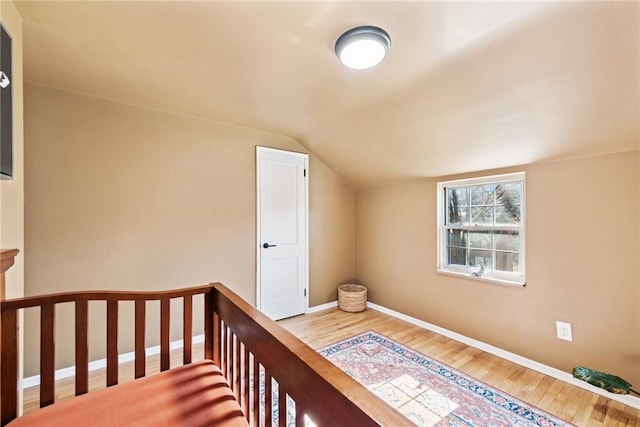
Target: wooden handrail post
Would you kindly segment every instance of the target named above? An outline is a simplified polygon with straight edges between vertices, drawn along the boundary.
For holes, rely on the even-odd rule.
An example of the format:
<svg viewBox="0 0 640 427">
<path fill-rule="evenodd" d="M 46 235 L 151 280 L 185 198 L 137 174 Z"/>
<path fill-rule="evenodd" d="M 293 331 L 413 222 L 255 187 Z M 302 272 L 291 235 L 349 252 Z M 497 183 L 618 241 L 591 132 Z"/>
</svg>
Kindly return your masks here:
<svg viewBox="0 0 640 427">
<path fill-rule="evenodd" d="M 0 329 L 1 338 L 5 347 L 1 354 L 0 359 L 2 380 L 0 390 L 1 401 L 0 402 L 0 424 L 2 427 L 17 416 L 17 390 L 18 368 L 18 360 L 17 353 L 18 349 L 17 330 L 17 310 L 7 310 L 1 312 L 2 322 L 2 326 Z"/>
<path fill-rule="evenodd" d="M 10 381 L 5 381 L 4 376 L 11 377 L 15 377 L 13 383 L 15 387 L 11 390 L 1 390 L 0 397 L 0 425 L 4 425 L 14 418 L 17 410 L 17 401 L 15 385 L 17 382 L 17 359 L 18 343 L 16 335 L 17 333 L 17 324 L 16 311 L 3 313 L 0 316 L 0 349 L 0 354 L 9 358 L 2 357 L 0 361 L 0 378 L 2 384 L 10 384 Z M 0 252 L 0 302 L 4 300 L 6 295 L 5 272 L 15 263 L 15 256 L 19 253 L 19 249 L 2 249 Z M 15 351 L 13 358 L 9 357 L 10 352 L 2 351 L 3 342 L 5 338 L 9 340 L 3 344 L 6 346 L 15 346 Z M 14 329 L 13 331 L 3 331 L 2 318 L 6 318 L 4 327 Z"/>
</svg>

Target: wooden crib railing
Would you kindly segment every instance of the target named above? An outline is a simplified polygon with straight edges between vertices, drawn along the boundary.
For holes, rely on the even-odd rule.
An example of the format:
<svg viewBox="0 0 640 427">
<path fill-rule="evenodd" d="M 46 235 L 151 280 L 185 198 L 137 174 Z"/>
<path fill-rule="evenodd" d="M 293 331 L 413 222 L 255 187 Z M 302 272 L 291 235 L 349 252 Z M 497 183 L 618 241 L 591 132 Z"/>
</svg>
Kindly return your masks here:
<svg viewBox="0 0 640 427">
<path fill-rule="evenodd" d="M 250 420 L 251 426 L 258 426 L 261 408 L 258 402 L 259 386 L 263 376 L 265 401 L 277 400 L 279 408 L 286 408 L 287 394 L 291 399 L 295 408 L 295 426 L 305 426 L 304 414 L 318 426 L 414 426 L 409 420 L 297 338 L 221 284 L 216 284 L 214 296 L 214 361 L 221 367 L 246 414 L 253 414 Z M 264 425 L 271 426 L 273 421 L 271 413 L 268 409 L 264 415 Z M 278 383 L 278 394 L 273 393 L 270 378 Z M 287 425 L 284 417 L 280 416 L 277 423 L 280 427 Z"/>
<path fill-rule="evenodd" d="M 17 350 L 17 327 L 18 311 L 27 308 L 40 307 L 40 408 L 54 403 L 55 389 L 55 319 L 56 305 L 64 303 L 73 303 L 75 307 L 75 396 L 88 393 L 89 375 L 88 336 L 89 301 L 102 301 L 106 303 L 106 387 L 118 384 L 118 304 L 122 301 L 134 301 L 135 307 L 134 345 L 135 363 L 135 378 L 145 377 L 145 334 L 146 326 L 145 315 L 147 303 L 151 301 L 160 301 L 160 371 L 169 370 L 170 342 L 170 300 L 175 299 L 183 299 L 183 364 L 191 363 L 192 345 L 192 300 L 194 295 L 205 294 L 205 318 L 213 319 L 213 285 L 206 285 L 170 291 L 154 292 L 129 292 L 107 291 L 76 292 L 62 293 L 8 300 L 0 302 L 2 352 L 0 356 L 0 422 L 3 426 L 17 416 L 18 355 Z M 212 358 L 213 336 L 210 330 L 205 332 L 205 357 Z"/>
<path fill-rule="evenodd" d="M 264 315 L 220 283 L 164 292 L 116 292 L 112 291 L 74 292 L 9 300 L 0 302 L 1 329 L 0 334 L 0 424 L 4 426 L 17 416 L 17 386 L 18 382 L 17 323 L 19 310 L 40 306 L 41 321 L 40 388 L 40 407 L 54 403 L 55 387 L 55 308 L 58 303 L 73 303 L 75 307 L 75 364 L 76 368 L 75 395 L 88 392 L 89 365 L 88 354 L 88 301 L 105 301 L 107 330 L 106 367 L 106 386 L 118 383 L 118 305 L 120 301 L 134 301 L 135 332 L 134 336 L 135 378 L 145 376 L 145 316 L 147 302 L 160 300 L 160 369 L 170 369 L 170 300 L 183 299 L 183 363 L 190 363 L 192 358 L 192 317 L 193 296 L 204 294 L 204 348 L 205 358 L 213 360 L 222 369 L 250 425 L 272 427 L 276 416 L 272 411 L 272 400 L 277 401 L 279 408 L 292 408 L 279 413 L 295 412 L 295 426 L 305 425 L 305 414 L 318 426 L 392 426 L 412 425 L 408 420 L 305 344 Z M 286 416 L 279 416 L 277 426 L 286 426 Z M 277 383 L 278 392 L 272 386 Z"/>
</svg>

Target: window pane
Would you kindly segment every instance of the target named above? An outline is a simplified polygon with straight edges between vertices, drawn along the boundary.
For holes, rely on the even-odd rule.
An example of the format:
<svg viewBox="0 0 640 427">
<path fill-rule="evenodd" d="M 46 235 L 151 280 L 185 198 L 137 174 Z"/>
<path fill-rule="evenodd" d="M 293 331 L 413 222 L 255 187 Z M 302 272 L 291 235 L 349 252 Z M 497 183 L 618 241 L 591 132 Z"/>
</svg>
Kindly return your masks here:
<svg viewBox="0 0 640 427">
<path fill-rule="evenodd" d="M 494 237 L 495 241 L 495 249 L 499 251 L 501 250 L 506 251 L 513 251 L 518 252 L 520 249 L 520 241 L 519 232 L 500 231 L 496 232 Z"/>
<path fill-rule="evenodd" d="M 506 207 L 498 205 L 496 208 L 496 224 L 520 225 L 520 205 L 511 205 L 508 210 Z"/>
<path fill-rule="evenodd" d="M 471 207 L 471 224 L 482 225 L 493 225 L 493 206 L 487 206 L 483 207 Z"/>
<path fill-rule="evenodd" d="M 451 265 L 452 264 L 466 266 L 467 262 L 466 260 L 467 256 L 467 248 L 468 232 L 464 230 L 459 230 L 453 229 L 447 231 L 447 250 L 448 254 L 447 259 L 447 264 Z"/>
<path fill-rule="evenodd" d="M 469 232 L 469 248 L 486 249 L 491 249 L 491 232 Z"/>
<path fill-rule="evenodd" d="M 468 197 L 468 187 L 458 187 L 454 188 L 450 188 L 448 189 L 449 193 L 449 196 L 456 199 L 459 204 L 463 205 L 467 205 L 469 204 Z"/>
<path fill-rule="evenodd" d="M 450 224 L 468 224 L 468 187 L 462 187 L 460 188 L 453 188 L 448 190 L 448 215 Z"/>
<path fill-rule="evenodd" d="M 479 267 L 484 264 L 486 270 L 491 270 L 491 264 L 492 266 L 491 257 L 491 250 L 483 250 L 471 249 L 469 252 L 469 263 L 470 267 Z"/>
<path fill-rule="evenodd" d="M 506 224 L 520 224 L 520 218 L 521 183 L 507 183 L 503 184 L 497 184 L 495 191 L 496 195 L 497 215 L 496 222 Z"/>
<path fill-rule="evenodd" d="M 466 266 L 466 255 L 467 251 L 465 248 L 455 247 L 447 247 L 448 256 L 447 261 L 447 265 L 457 265 Z"/>
<path fill-rule="evenodd" d="M 450 229 L 447 234 L 447 246 L 455 246 L 467 248 L 467 241 L 468 235 L 467 237 L 468 232 L 464 230 Z"/>
<path fill-rule="evenodd" d="M 509 183 L 498 184 L 495 189 L 498 202 L 504 198 L 509 198 L 513 204 L 520 204 L 521 196 L 521 182 L 507 182 Z"/>
<path fill-rule="evenodd" d="M 476 186 L 470 187 L 471 197 L 471 205 L 494 205 L 494 199 L 493 195 L 495 186 L 492 184 L 487 185 Z"/>
<path fill-rule="evenodd" d="M 519 272 L 519 254 L 510 252 L 500 252 L 496 251 L 496 270 L 517 273 Z"/>
</svg>

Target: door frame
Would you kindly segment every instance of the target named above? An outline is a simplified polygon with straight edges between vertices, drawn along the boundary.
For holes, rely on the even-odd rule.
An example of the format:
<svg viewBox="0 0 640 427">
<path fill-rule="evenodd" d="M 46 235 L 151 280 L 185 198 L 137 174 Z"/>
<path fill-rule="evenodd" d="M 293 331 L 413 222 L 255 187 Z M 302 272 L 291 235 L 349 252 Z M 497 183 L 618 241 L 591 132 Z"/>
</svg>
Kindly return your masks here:
<svg viewBox="0 0 640 427">
<path fill-rule="evenodd" d="M 300 157 L 304 159 L 304 164 L 306 175 L 304 182 L 304 219 L 305 223 L 304 227 L 305 239 L 304 255 L 305 259 L 304 275 L 305 303 L 305 313 L 307 313 L 309 308 L 309 220 L 309 155 L 305 153 L 291 151 L 261 146 L 256 146 L 256 164 L 255 168 L 256 178 L 256 238 L 255 242 L 256 254 L 256 291 L 255 293 L 256 309 L 261 310 L 262 289 L 261 284 L 261 247 L 262 243 L 261 238 L 261 214 L 260 187 L 260 154 L 269 152 L 287 155 L 294 157 Z"/>
</svg>

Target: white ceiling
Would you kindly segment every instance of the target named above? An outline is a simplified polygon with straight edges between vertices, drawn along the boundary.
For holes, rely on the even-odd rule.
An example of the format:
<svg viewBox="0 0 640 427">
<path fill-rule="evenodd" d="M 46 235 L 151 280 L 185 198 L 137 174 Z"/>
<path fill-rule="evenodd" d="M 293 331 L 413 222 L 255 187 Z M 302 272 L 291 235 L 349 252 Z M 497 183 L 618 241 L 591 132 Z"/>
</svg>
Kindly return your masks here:
<svg viewBox="0 0 640 427">
<path fill-rule="evenodd" d="M 283 134 L 294 137 L 358 189 L 401 178 L 435 176 L 551 160 L 640 149 L 640 2 L 511 2 L 331 1 L 176 1 L 97 2 L 19 1 L 15 3 L 23 18 L 25 79 L 30 82 L 85 94 Z M 359 24 L 382 26 L 392 36 L 391 52 L 379 67 L 362 72 L 343 68 L 332 51 L 339 34 Z"/>
</svg>

